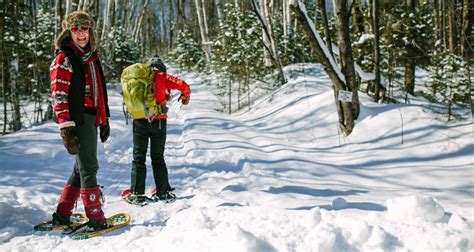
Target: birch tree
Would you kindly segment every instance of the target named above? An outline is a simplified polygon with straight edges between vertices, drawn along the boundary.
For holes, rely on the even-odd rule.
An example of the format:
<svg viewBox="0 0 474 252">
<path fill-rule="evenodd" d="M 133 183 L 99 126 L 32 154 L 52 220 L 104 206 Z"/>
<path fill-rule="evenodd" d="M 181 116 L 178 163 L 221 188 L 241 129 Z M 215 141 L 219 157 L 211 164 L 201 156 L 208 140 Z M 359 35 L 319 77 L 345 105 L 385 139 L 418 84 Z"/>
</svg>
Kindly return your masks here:
<svg viewBox="0 0 474 252">
<path fill-rule="evenodd" d="M 138 18 L 137 19 L 136 26 L 135 24 L 133 39 L 134 37 L 134 42 L 137 43 L 139 38 L 140 31 L 142 26 L 143 20 L 145 17 L 146 12 L 149 4 L 149 0 L 145 0 L 143 8 Z"/>
<path fill-rule="evenodd" d="M 277 68 L 279 74 L 279 78 L 282 85 L 287 82 L 286 81 L 283 71 L 282 66 L 280 59 L 279 54 L 276 48 L 276 44 L 273 38 L 272 39 L 271 27 L 268 26 L 268 23 L 271 23 L 270 15 L 269 11 L 270 7 L 268 0 L 263 0 L 266 7 L 264 9 L 264 15 L 269 15 L 266 17 L 262 17 L 261 13 L 258 10 L 257 3 L 256 5 L 255 0 L 252 0 L 253 9 L 259 20 L 262 25 L 265 36 L 269 38 L 270 44 L 263 40 L 263 46 L 265 47 L 265 51 L 269 53 L 273 62 Z"/>
<path fill-rule="evenodd" d="M 6 59 L 5 48 L 5 40 L 3 39 L 5 36 L 4 30 L 5 26 L 5 22 L 6 10 L 7 6 L 4 0 L 2 0 L 1 8 L 0 23 L 0 35 L 2 39 L 1 39 L 0 43 L 1 49 L 0 54 L 1 52 L 1 70 L 1 74 L 2 78 L 1 83 L 2 81 L 3 113 L 3 136 L 6 132 L 6 127 L 8 122 L 7 105 L 7 95 L 6 97 L 7 91 L 7 86 L 5 66 Z"/>
<path fill-rule="evenodd" d="M 207 21 L 205 17 L 205 13 L 203 7 L 202 1 L 200 0 L 195 0 L 196 10 L 197 15 L 198 19 L 199 27 L 201 38 L 201 44 L 202 48 L 205 53 L 206 61 L 209 62 L 210 60 L 211 55 L 211 51 L 208 32 L 207 27 Z"/>
</svg>

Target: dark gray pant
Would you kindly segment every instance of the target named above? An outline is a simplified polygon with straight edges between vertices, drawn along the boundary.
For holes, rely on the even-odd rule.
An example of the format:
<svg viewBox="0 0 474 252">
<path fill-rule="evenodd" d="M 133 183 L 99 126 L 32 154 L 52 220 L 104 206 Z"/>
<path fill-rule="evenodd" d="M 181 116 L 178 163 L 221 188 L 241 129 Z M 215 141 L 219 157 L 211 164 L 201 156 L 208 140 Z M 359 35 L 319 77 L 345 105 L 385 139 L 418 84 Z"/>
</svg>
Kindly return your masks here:
<svg viewBox="0 0 474 252">
<path fill-rule="evenodd" d="M 97 128 L 95 125 L 96 116 L 91 114 L 83 113 L 83 124 L 75 127 L 80 146 L 79 152 L 75 157 L 75 163 L 73 171 L 67 183 L 82 188 L 91 188 L 97 186 L 97 173 L 99 166 L 97 158 Z"/>
<path fill-rule="evenodd" d="M 170 190 L 167 167 L 164 158 L 164 153 L 166 140 L 167 120 L 165 119 L 156 119 L 150 123 L 145 119 L 137 119 L 133 121 L 133 158 L 131 176 L 131 192 L 135 194 L 145 194 L 146 167 L 145 163 L 149 140 L 150 138 L 150 155 L 152 163 L 153 172 L 157 193 L 160 194 Z"/>
</svg>

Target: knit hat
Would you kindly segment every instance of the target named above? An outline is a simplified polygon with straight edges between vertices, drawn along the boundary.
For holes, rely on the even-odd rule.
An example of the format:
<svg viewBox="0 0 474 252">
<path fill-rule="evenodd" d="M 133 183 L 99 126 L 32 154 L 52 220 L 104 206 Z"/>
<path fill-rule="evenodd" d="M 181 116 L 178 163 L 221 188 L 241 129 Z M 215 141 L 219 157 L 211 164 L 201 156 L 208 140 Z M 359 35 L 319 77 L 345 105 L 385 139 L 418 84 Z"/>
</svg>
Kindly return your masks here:
<svg viewBox="0 0 474 252">
<path fill-rule="evenodd" d="M 148 60 L 148 64 L 155 70 L 160 70 L 158 71 L 166 72 L 167 68 L 165 64 L 163 62 L 159 55 L 155 55 Z"/>
<path fill-rule="evenodd" d="M 75 11 L 68 14 L 62 22 L 61 26 L 63 30 L 62 31 L 57 38 L 55 42 L 55 45 L 57 49 L 61 48 L 67 40 L 71 39 L 71 29 L 75 27 L 79 27 L 84 26 L 89 27 L 89 44 L 93 52 L 96 50 L 96 42 L 93 27 L 94 29 L 94 23 L 89 14 L 85 12 L 81 11 Z"/>
</svg>

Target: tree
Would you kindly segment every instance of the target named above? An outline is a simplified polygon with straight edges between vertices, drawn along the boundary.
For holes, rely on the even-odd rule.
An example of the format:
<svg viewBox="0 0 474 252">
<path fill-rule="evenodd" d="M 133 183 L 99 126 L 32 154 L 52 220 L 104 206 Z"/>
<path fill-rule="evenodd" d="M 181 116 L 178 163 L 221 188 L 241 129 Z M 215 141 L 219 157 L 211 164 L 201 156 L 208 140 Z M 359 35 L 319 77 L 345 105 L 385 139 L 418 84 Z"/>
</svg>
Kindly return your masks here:
<svg viewBox="0 0 474 252">
<path fill-rule="evenodd" d="M 407 48 L 408 56 L 405 65 L 405 79 L 404 81 L 405 85 L 405 89 L 407 93 L 414 95 L 415 79 L 415 74 L 416 66 L 415 59 L 414 57 L 416 52 L 416 48 L 412 41 L 409 41 Z M 407 0 L 406 6 L 406 10 L 409 15 L 410 16 L 415 15 L 415 0 Z M 414 29 L 411 29 L 408 32 L 408 36 L 414 38 L 412 37 L 418 36 L 414 33 Z M 413 28 L 413 26 L 409 27 Z"/>
<path fill-rule="evenodd" d="M 472 29 L 473 31 L 474 6 L 474 2 L 469 0 L 463 0 L 462 22 L 460 50 L 461 50 L 461 55 L 466 59 L 470 58 L 473 62 L 474 60 L 473 50 L 474 44 L 474 39 Z"/>
<path fill-rule="evenodd" d="M 339 118 L 339 126 L 345 135 L 349 135 L 352 131 L 354 127 L 354 116 L 351 102 L 343 102 L 338 100 L 338 95 L 341 90 L 348 90 L 346 81 L 339 68 L 325 47 L 319 34 L 316 30 L 313 22 L 306 14 L 306 9 L 304 4 L 300 1 L 296 2 L 292 2 L 290 5 L 304 31 L 317 59 L 322 65 L 332 81 L 334 87 L 336 104 L 336 108 Z"/>
<path fill-rule="evenodd" d="M 384 89 L 381 85 L 380 80 L 381 76 L 380 67 L 380 46 L 379 23 L 379 0 L 372 0 L 372 27 L 374 35 L 374 72 L 375 78 L 374 83 L 375 87 L 374 102 L 378 102 L 380 98 L 380 91 Z"/>
<path fill-rule="evenodd" d="M 360 112 L 360 108 L 358 96 L 358 84 L 356 80 L 356 76 L 355 72 L 354 63 L 350 38 L 349 31 L 349 13 L 347 5 L 347 1 L 343 0 L 336 0 L 335 3 L 337 19 L 337 25 L 340 62 L 342 67 L 342 73 L 344 74 L 347 90 L 348 91 L 352 91 L 352 116 L 354 117 L 349 119 L 352 120 L 357 119 Z M 343 113 L 348 115 L 351 113 Z"/>
<path fill-rule="evenodd" d="M 268 1 L 269 0 L 264 0 L 263 4 L 264 14 L 264 18 L 261 14 L 258 9 L 257 5 L 254 0 L 252 0 L 253 9 L 259 20 L 263 28 L 264 34 L 270 42 L 269 46 L 263 39 L 263 45 L 266 50 L 271 56 L 272 61 L 277 68 L 281 85 L 287 82 L 286 81 L 280 59 L 279 54 L 276 48 L 276 42 L 275 42 L 271 32 L 273 27 L 271 26 L 272 22 L 269 11 L 270 7 Z"/>
<path fill-rule="evenodd" d="M 205 56 L 206 62 L 210 62 L 211 52 L 209 38 L 207 26 L 207 21 L 205 15 L 205 14 L 201 0 L 195 0 L 197 17 L 198 17 L 199 28 L 201 36 L 201 43 Z"/>
<path fill-rule="evenodd" d="M 433 79 L 432 85 L 436 85 L 436 96 L 441 102 L 445 102 L 447 104 L 448 114 L 448 121 L 450 121 L 453 114 L 453 105 L 460 100 L 467 100 L 470 104 L 470 91 L 471 83 L 469 73 L 469 67 L 467 62 L 462 57 L 453 53 L 449 53 L 444 57 L 441 60 L 436 62 L 436 68 L 432 75 Z"/>
</svg>

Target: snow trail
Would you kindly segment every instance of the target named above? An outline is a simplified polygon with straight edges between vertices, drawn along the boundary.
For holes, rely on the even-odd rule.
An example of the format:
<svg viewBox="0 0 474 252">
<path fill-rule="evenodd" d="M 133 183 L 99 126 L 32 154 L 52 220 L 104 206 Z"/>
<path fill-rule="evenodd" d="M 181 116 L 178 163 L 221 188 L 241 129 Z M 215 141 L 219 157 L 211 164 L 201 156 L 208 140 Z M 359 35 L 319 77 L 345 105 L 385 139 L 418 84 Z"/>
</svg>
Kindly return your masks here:
<svg viewBox="0 0 474 252">
<path fill-rule="evenodd" d="M 380 105 L 371 103 L 367 97 L 361 95 L 362 113 L 350 137 L 338 136 L 333 94 L 329 81 L 319 65 L 307 65 L 304 73 L 296 71 L 297 66 L 286 67 L 290 77 L 288 84 L 268 95 L 262 95 L 251 108 L 230 115 L 215 111 L 220 105 L 212 83 L 217 81 L 204 74 L 189 73 L 178 75 L 190 84 L 192 91 L 190 106 L 179 105 L 176 93 L 170 105 L 165 159 L 168 166 L 171 186 L 176 187 L 177 201 L 171 204 L 153 203 L 141 208 L 129 205 L 120 199 L 120 192 L 129 186 L 132 156 L 131 122 L 127 125 L 124 120 L 118 87 L 110 88 L 111 134 L 109 141 L 98 148 L 100 168 L 98 178 L 106 196 L 105 213 L 129 212 L 132 217 L 132 224 L 125 229 L 85 241 L 75 241 L 55 233 L 35 233 L 31 231 L 34 224 L 48 218 L 55 209 L 63 184 L 70 174 L 74 159 L 65 152 L 55 123 L 47 123 L 0 138 L 1 175 L 0 184 L 0 251 L 154 250 L 231 251 L 329 251 L 420 250 L 467 251 L 473 249 L 473 151 L 472 124 L 464 122 L 447 125 L 436 120 L 417 105 Z M 150 161 L 148 157 L 147 192 L 154 187 Z M 404 143 L 401 144 L 400 111 L 404 118 Z M 76 211 L 83 211 L 81 201 Z"/>
</svg>

